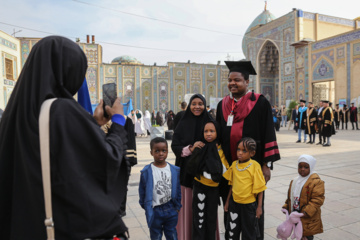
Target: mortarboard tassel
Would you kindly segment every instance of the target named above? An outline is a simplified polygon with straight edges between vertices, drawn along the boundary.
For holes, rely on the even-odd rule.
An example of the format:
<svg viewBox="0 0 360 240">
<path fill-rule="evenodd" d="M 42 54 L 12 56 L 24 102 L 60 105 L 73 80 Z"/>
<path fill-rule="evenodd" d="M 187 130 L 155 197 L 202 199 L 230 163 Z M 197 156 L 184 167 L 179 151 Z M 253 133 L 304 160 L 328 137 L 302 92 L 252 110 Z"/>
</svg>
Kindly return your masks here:
<svg viewBox="0 0 360 240">
<path fill-rule="evenodd" d="M 252 90 L 252 94 L 250 99 L 251 101 L 255 101 L 256 99 L 254 95 L 254 90 Z"/>
</svg>

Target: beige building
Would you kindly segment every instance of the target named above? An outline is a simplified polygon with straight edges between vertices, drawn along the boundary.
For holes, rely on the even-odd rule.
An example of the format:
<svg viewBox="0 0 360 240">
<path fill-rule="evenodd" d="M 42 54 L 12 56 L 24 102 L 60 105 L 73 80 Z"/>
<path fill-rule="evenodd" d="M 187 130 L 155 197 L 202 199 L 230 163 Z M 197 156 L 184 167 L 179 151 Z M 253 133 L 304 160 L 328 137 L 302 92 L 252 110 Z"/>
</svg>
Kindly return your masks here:
<svg viewBox="0 0 360 240">
<path fill-rule="evenodd" d="M 0 58 L 1 56 L 0 63 L 0 87 L 1 91 L 0 98 L 0 109 L 4 109 L 9 99 L 19 75 L 21 70 L 20 42 L 19 39 L 13 37 L 2 31 L 0 31 Z"/>
<path fill-rule="evenodd" d="M 276 18 L 266 8 L 253 22 L 246 31 L 242 44 L 243 51 L 247 59 L 252 61 L 258 73 L 257 77 L 252 77 L 250 85 L 257 92 L 263 93 L 272 104 L 285 104 L 293 99 L 297 100 L 302 99 L 311 100 L 316 104 L 322 99 L 327 99 L 338 104 L 340 100 L 345 100 L 348 104 L 354 99 L 360 97 L 360 19 L 345 19 L 316 13 L 306 12 L 299 9 L 295 9 L 281 17 Z"/>
</svg>

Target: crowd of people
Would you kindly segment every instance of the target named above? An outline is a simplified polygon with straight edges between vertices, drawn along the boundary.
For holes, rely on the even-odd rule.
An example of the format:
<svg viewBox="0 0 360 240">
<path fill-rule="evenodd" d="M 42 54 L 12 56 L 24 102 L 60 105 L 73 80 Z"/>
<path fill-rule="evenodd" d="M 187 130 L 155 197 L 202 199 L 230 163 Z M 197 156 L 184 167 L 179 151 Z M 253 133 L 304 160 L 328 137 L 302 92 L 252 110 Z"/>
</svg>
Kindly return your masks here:
<svg viewBox="0 0 360 240">
<path fill-rule="evenodd" d="M 306 100 L 301 99 L 297 105 L 291 110 L 290 119 L 290 125 L 294 124 L 293 130 L 298 133 L 298 139 L 296 143 L 302 142 L 302 134 L 303 136 L 303 143 L 321 145 L 326 147 L 331 146 L 331 136 L 335 135 L 336 131 L 340 129 L 340 122 L 341 124 L 341 130 L 348 129 L 348 123 L 350 119 L 352 126 L 352 130 L 360 130 L 358 126 L 358 111 L 355 103 L 351 103 L 351 107 L 349 109 L 345 103 L 341 109 L 338 103 L 333 109 L 332 103 L 327 100 L 321 100 L 318 106 L 313 106 L 315 105 L 310 101 L 306 107 Z M 275 104 L 272 108 L 274 122 L 276 131 L 280 131 L 280 127 L 287 126 L 288 121 L 287 118 L 287 110 L 285 106 L 283 106 L 279 109 Z M 316 144 L 316 134 L 318 134 L 318 141 Z M 307 141 L 307 136 L 309 136 L 309 141 Z"/>
<path fill-rule="evenodd" d="M 56 239 L 129 239 L 129 230 L 122 219 L 126 214 L 125 207 L 128 181 L 132 166 L 136 164 L 136 146 L 134 134 L 145 135 L 152 124 L 164 125 L 162 111 L 145 112 L 145 116 L 138 108 L 125 117 L 121 99 L 117 98 L 112 106 L 104 106 L 102 99 L 92 116 L 73 98 L 82 85 L 87 67 L 86 56 L 76 43 L 62 37 L 52 36 L 41 39 L 32 49 L 21 73 L 0 123 L 0 235 L 5 239 L 46 239 L 47 234 L 55 234 Z M 166 239 L 197 240 L 220 239 L 218 223 L 223 222 L 226 229 L 225 239 L 264 239 L 264 204 L 266 197 L 266 184 L 271 178 L 271 171 L 280 157 L 275 131 L 273 113 L 269 102 L 264 96 L 248 90 L 249 75 L 257 75 L 250 61 L 226 61 L 229 70 L 228 83 L 229 94 L 218 103 L 216 113 L 206 108 L 206 100 L 202 94 L 194 94 L 187 105 L 181 104 L 182 110 L 176 115 L 170 110 L 166 118 L 168 127 L 174 129 L 171 148 L 175 155 L 175 166 L 167 162 L 168 142 L 163 138 L 154 138 L 149 142 L 153 162 L 142 169 L 139 186 L 139 204 L 144 209 L 151 239 L 161 239 L 164 233 Z M 313 235 L 323 231 L 320 208 L 324 200 L 324 184 L 314 171 L 315 161 L 314 157 L 302 155 L 298 161 L 298 176 L 290 183 L 289 192 L 284 208 L 290 212 L 297 211 L 303 213 L 303 238 L 313 239 Z M 44 194 L 41 163 L 40 128 L 49 128 L 50 134 L 46 147 L 49 151 L 51 180 L 52 216 L 45 215 Z M 50 119 L 49 126 L 39 126 L 39 117 L 44 101 L 54 99 L 49 115 Z M 224 218 L 220 221 L 217 215 L 220 201 L 224 208 Z"/>
</svg>

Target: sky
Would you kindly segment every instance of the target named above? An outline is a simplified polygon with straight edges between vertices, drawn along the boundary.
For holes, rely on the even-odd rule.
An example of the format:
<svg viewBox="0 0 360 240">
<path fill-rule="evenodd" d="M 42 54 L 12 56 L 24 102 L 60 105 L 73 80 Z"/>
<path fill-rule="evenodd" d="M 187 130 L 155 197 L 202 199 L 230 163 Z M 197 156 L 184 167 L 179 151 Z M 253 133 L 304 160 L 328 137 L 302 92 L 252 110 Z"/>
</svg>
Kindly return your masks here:
<svg viewBox="0 0 360 240">
<path fill-rule="evenodd" d="M 185 62 L 208 63 L 215 64 L 219 61 L 232 60 L 239 60 L 244 58 L 241 47 L 243 35 L 248 27 L 257 16 L 264 10 L 265 2 L 261 0 L 185 0 L 178 1 L 171 0 L 31 0 L 0 0 L 0 30 L 12 35 L 15 28 L 15 37 L 44 37 L 50 35 L 59 35 L 67 37 L 73 40 L 80 38 L 82 42 L 86 42 L 86 35 L 95 35 L 95 41 L 103 46 L 103 63 L 110 63 L 115 57 L 126 55 L 134 57 L 146 65 L 164 65 L 168 62 Z M 304 11 L 351 19 L 360 17 L 359 9 L 360 5 L 359 0 L 325 1 L 303 0 L 294 1 L 290 0 L 268 0 L 267 9 L 277 18 L 287 14 L 294 8 L 300 9 Z"/>
</svg>

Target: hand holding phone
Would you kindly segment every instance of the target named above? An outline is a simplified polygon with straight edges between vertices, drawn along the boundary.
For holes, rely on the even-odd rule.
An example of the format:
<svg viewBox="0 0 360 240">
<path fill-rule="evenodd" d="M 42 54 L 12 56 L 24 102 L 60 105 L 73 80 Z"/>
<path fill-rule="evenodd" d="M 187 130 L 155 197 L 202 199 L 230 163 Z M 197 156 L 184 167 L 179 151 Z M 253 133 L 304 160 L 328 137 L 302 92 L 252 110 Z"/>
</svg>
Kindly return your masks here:
<svg viewBox="0 0 360 240">
<path fill-rule="evenodd" d="M 116 86 L 116 84 L 114 83 L 110 83 L 106 84 L 103 84 L 103 96 L 104 106 L 103 104 L 104 115 L 105 117 L 109 117 L 106 111 L 105 107 L 107 106 L 112 107 L 117 97 Z"/>
</svg>

